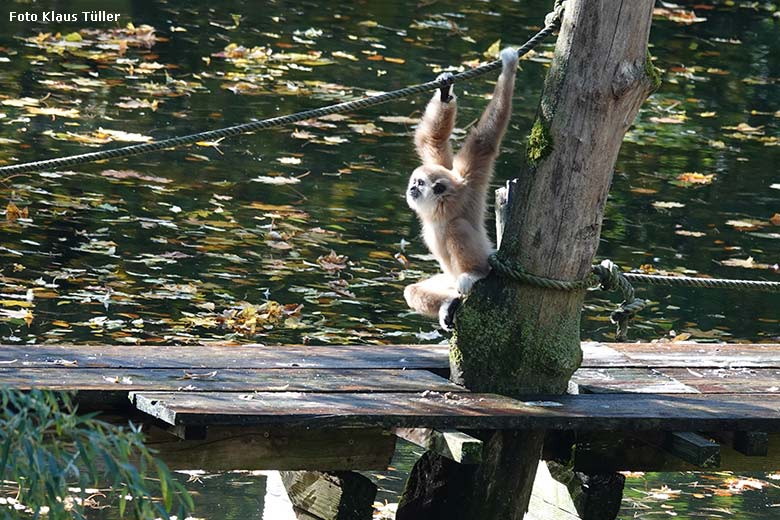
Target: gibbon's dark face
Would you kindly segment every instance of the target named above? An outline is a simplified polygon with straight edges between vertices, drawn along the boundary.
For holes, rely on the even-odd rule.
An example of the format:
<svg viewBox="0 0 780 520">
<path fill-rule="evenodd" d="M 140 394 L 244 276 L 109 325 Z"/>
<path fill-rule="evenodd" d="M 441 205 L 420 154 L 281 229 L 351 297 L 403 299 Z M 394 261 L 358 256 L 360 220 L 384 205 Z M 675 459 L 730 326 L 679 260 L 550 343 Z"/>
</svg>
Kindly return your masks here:
<svg viewBox="0 0 780 520">
<path fill-rule="evenodd" d="M 425 214 L 433 212 L 445 198 L 449 196 L 454 186 L 452 180 L 451 175 L 447 169 L 439 166 L 426 166 L 419 167 L 415 170 L 410 178 L 406 195 L 407 202 L 410 207 L 417 212 Z"/>
</svg>

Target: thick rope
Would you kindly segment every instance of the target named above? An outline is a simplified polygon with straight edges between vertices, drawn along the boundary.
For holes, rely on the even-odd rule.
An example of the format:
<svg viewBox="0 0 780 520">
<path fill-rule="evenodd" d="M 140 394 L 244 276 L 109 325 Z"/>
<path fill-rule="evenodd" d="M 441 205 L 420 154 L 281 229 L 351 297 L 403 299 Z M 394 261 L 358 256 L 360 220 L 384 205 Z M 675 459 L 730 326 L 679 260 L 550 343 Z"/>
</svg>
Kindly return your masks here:
<svg viewBox="0 0 780 520">
<path fill-rule="evenodd" d="M 19 174 L 54 169 L 107 159 L 114 159 L 191 144 L 203 141 L 211 141 L 254 131 L 268 129 L 328 115 L 353 111 L 382 104 L 398 99 L 448 86 L 456 82 L 469 80 L 498 69 L 503 65 L 500 59 L 448 77 L 372 96 L 287 115 L 274 117 L 224 128 L 139 144 L 69 156 L 0 167 L 0 174 Z M 526 55 L 544 39 L 556 30 L 560 22 L 563 9 L 561 0 L 557 0 L 554 11 L 545 19 L 546 25 L 517 50 L 519 58 Z"/>
<path fill-rule="evenodd" d="M 757 291 L 780 292 L 780 282 L 757 280 L 724 279 L 653 275 L 634 273 L 624 273 L 611 261 L 605 260 L 600 264 L 592 266 L 590 273 L 584 279 L 571 281 L 553 279 L 528 273 L 518 264 L 504 261 L 499 258 L 497 253 L 493 253 L 488 259 L 493 270 L 499 275 L 517 282 L 552 290 L 570 291 L 597 288 L 608 291 L 621 290 L 624 300 L 611 316 L 612 322 L 617 324 L 616 338 L 621 341 L 626 339 L 629 322 L 637 313 L 647 306 L 648 301 L 636 297 L 631 281 L 653 285 L 676 287 L 717 288 Z"/>
</svg>

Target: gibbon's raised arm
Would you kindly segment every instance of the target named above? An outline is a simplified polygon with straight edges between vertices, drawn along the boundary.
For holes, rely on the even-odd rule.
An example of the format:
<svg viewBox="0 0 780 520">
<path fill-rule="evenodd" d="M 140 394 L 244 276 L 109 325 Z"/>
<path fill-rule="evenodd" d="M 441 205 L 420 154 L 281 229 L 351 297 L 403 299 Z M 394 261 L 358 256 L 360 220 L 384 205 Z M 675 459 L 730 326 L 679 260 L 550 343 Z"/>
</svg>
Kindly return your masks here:
<svg viewBox="0 0 780 520">
<path fill-rule="evenodd" d="M 455 122 L 457 110 L 457 103 L 455 97 L 452 93 L 452 86 L 450 85 L 445 92 L 436 91 L 427 105 L 421 121 L 416 130 L 414 139 L 417 152 L 423 164 L 435 164 L 452 169 L 453 157 L 450 138 Z M 447 102 L 441 98 L 448 98 Z M 446 75 L 442 74 L 439 78 Z"/>
<path fill-rule="evenodd" d="M 517 53 L 512 49 L 505 49 L 500 53 L 503 64 L 502 72 L 499 77 L 491 100 L 477 124 L 467 137 L 463 146 L 454 158 L 454 170 L 466 180 L 481 183 L 489 183 L 494 161 L 498 154 L 501 141 L 506 131 L 511 114 L 515 75 L 518 63 Z"/>
</svg>

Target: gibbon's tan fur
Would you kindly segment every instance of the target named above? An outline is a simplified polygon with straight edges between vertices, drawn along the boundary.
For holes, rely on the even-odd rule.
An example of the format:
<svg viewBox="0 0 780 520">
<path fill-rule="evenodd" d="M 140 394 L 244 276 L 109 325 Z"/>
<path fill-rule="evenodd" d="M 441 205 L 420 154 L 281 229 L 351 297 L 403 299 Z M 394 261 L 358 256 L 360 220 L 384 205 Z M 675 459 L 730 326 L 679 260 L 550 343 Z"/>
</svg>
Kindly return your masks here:
<svg viewBox="0 0 780 520">
<path fill-rule="evenodd" d="M 439 262 L 442 273 L 406 287 L 403 293 L 408 304 L 415 312 L 432 317 L 438 317 L 442 328 L 450 329 L 455 310 L 460 303 L 460 297 L 468 293 L 475 282 L 487 275 L 490 269 L 487 259 L 494 249 L 485 229 L 486 196 L 496 158 L 511 115 L 511 108 L 518 57 L 514 49 L 508 48 L 500 52 L 503 66 L 490 103 L 454 158 L 449 137 L 454 127 L 457 109 L 451 86 L 436 92 L 427 106 L 414 138 L 416 149 L 422 164 L 412 173 L 406 194 L 407 202 L 420 218 L 425 243 Z"/>
</svg>

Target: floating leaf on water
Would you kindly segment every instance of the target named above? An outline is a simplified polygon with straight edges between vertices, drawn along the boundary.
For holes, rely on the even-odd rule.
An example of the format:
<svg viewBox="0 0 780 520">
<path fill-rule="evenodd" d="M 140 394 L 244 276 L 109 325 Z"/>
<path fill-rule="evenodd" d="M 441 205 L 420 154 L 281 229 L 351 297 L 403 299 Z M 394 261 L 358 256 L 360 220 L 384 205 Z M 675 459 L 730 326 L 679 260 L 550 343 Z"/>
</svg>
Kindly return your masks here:
<svg viewBox="0 0 780 520">
<path fill-rule="evenodd" d="M 347 59 L 353 61 L 359 61 L 359 58 L 358 58 L 352 54 L 341 51 L 335 51 L 331 53 L 331 55 L 336 58 L 340 58 Z"/>
<path fill-rule="evenodd" d="M 499 55 L 501 48 L 501 39 L 498 39 L 489 46 L 487 50 L 483 52 L 483 56 L 490 59 L 497 59 Z"/>
<path fill-rule="evenodd" d="M 297 129 L 297 128 L 292 132 L 291 136 L 294 138 L 299 139 L 310 140 L 314 138 L 315 134 L 312 133 L 305 130 Z"/>
<path fill-rule="evenodd" d="M 119 179 L 136 179 L 151 182 L 167 184 L 173 181 L 170 179 L 154 176 L 145 175 L 133 170 L 119 170 L 109 169 L 101 172 L 101 176 Z"/>
<path fill-rule="evenodd" d="M 9 202 L 6 208 L 6 220 L 9 222 L 15 222 L 22 217 L 24 219 L 29 218 L 29 211 L 28 207 L 20 208 L 13 202 Z"/>
<path fill-rule="evenodd" d="M 70 109 L 51 107 L 38 107 L 34 106 L 27 109 L 27 113 L 31 115 L 40 115 L 56 117 L 57 116 L 75 119 L 80 118 L 80 112 L 76 109 Z"/>
<path fill-rule="evenodd" d="M 767 224 L 763 221 L 751 219 L 744 219 L 742 220 L 730 220 L 726 221 L 726 224 L 736 228 L 739 230 L 747 231 L 748 230 L 754 230 L 762 227 Z"/>
<path fill-rule="evenodd" d="M 294 157 L 280 157 L 282 158 L 277 158 L 277 161 L 283 164 L 298 165 L 302 162 L 300 158 Z"/>
<path fill-rule="evenodd" d="M 723 126 L 722 128 L 725 130 L 733 130 L 742 134 L 763 135 L 764 133 L 764 125 L 762 125 L 755 127 L 743 122 L 735 126 Z"/>
<path fill-rule="evenodd" d="M 348 124 L 349 128 L 353 131 L 360 134 L 371 135 L 375 135 L 383 133 L 384 131 L 382 128 L 378 127 L 372 122 L 361 124 Z"/>
<path fill-rule="evenodd" d="M 273 185 L 285 185 L 296 184 L 300 183 L 300 179 L 293 177 L 289 177 L 277 176 L 273 177 L 269 176 L 259 176 L 252 179 L 251 178 L 251 182 L 256 182 Z"/>
<path fill-rule="evenodd" d="M 655 116 L 648 118 L 652 123 L 661 124 L 683 124 L 688 118 L 683 114 L 676 114 L 672 115 L 660 117 Z"/>
<path fill-rule="evenodd" d="M 668 7 L 655 7 L 653 10 L 653 16 L 657 18 L 663 18 L 673 22 L 689 25 L 695 23 L 705 22 L 707 18 L 700 17 L 692 10 L 687 10 L 670 3 Z"/>
<path fill-rule="evenodd" d="M 153 111 L 157 111 L 160 101 L 156 99 L 152 101 L 146 99 L 132 98 L 126 98 L 127 100 L 116 103 L 117 107 L 125 109 L 141 109 L 148 108 Z"/>
<path fill-rule="evenodd" d="M 679 230 L 675 230 L 675 234 L 682 236 L 687 236 L 691 237 L 698 238 L 705 236 L 706 236 L 706 233 L 702 232 L 693 231 L 678 229 Z"/>
<path fill-rule="evenodd" d="M 698 184 L 703 185 L 710 184 L 713 182 L 715 175 L 713 174 L 703 174 L 695 172 L 687 172 L 681 174 L 677 176 L 677 180 L 683 183 L 688 184 Z"/>
<path fill-rule="evenodd" d="M 398 124 L 402 124 L 415 125 L 419 123 L 421 119 L 407 116 L 380 116 L 379 120 L 384 122 Z"/>
<path fill-rule="evenodd" d="M 350 141 L 346 138 L 338 136 L 325 136 L 322 138 L 325 143 L 325 144 L 334 145 L 342 144 Z"/>
<path fill-rule="evenodd" d="M 748 257 L 747 259 L 743 259 L 733 258 L 723 260 L 719 263 L 726 266 L 754 269 L 772 269 L 773 267 L 772 265 L 760 263 L 755 261 L 753 257 Z"/>
<path fill-rule="evenodd" d="M 661 209 L 667 209 L 680 208 L 685 207 L 685 204 L 677 202 L 669 201 L 654 201 L 652 204 L 654 208 Z"/>
<path fill-rule="evenodd" d="M 338 255 L 333 250 L 327 255 L 318 257 L 317 262 L 322 268 L 331 273 L 337 272 L 347 267 L 347 257 L 343 255 Z"/>
<path fill-rule="evenodd" d="M 35 106 L 39 104 L 39 100 L 34 98 L 24 97 L 26 98 L 8 99 L 3 99 L 0 103 L 7 106 L 18 107 L 24 107 Z"/>
</svg>

